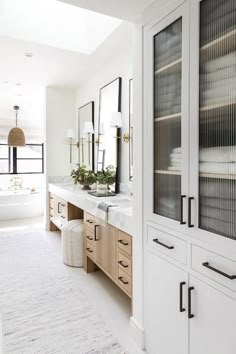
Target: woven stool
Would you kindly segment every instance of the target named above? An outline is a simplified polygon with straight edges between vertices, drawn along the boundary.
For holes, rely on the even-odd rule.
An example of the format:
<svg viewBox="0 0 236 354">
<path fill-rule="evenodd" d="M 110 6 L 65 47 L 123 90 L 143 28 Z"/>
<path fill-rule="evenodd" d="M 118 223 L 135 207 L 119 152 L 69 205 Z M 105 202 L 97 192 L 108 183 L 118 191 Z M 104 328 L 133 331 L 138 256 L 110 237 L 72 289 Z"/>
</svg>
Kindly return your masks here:
<svg viewBox="0 0 236 354">
<path fill-rule="evenodd" d="M 72 220 L 66 223 L 63 228 L 62 231 L 62 243 L 63 261 L 66 265 L 74 267 L 83 267 L 83 242 L 84 238 L 83 235 L 84 226 L 83 219 L 81 220 Z"/>
</svg>

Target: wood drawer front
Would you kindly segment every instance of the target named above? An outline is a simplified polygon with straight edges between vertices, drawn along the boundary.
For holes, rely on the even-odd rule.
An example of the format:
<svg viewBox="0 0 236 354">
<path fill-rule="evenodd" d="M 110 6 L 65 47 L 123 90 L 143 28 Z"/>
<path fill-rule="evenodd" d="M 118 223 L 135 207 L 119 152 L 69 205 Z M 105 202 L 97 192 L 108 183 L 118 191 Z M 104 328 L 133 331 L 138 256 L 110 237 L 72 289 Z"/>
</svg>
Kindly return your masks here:
<svg viewBox="0 0 236 354">
<path fill-rule="evenodd" d="M 119 230 L 118 233 L 118 247 L 122 250 L 129 255 L 132 255 L 132 237 L 129 235 Z"/>
<path fill-rule="evenodd" d="M 86 252 L 87 256 L 88 256 L 92 259 L 94 260 L 95 258 L 95 249 L 94 245 L 87 240 L 86 243 Z"/>
<path fill-rule="evenodd" d="M 236 262 L 227 258 L 221 255 L 219 255 L 195 245 L 192 245 L 192 269 L 193 269 L 223 285 L 229 288 L 234 291 L 236 291 Z M 214 269 L 210 269 L 210 267 Z"/>
<path fill-rule="evenodd" d="M 86 227 L 86 231 L 85 229 L 86 234 L 86 238 L 89 242 L 93 243 L 94 241 L 94 231 L 89 228 Z"/>
<path fill-rule="evenodd" d="M 122 254 L 123 253 L 118 252 L 118 260 L 117 260 L 119 268 L 120 269 L 122 270 L 130 276 L 132 276 L 132 260 Z"/>
<path fill-rule="evenodd" d="M 85 223 L 88 229 L 89 228 L 93 230 L 94 229 L 95 221 L 95 216 L 92 215 L 88 213 L 86 213 L 85 218 Z"/>
<path fill-rule="evenodd" d="M 124 270 L 119 269 L 118 272 L 118 277 L 117 281 L 119 286 L 131 297 L 132 295 L 132 278 L 123 271 Z"/>
<path fill-rule="evenodd" d="M 152 249 L 162 253 L 184 264 L 186 264 L 187 256 L 187 246 L 185 241 L 159 230 L 152 227 L 148 226 L 148 246 Z"/>
</svg>

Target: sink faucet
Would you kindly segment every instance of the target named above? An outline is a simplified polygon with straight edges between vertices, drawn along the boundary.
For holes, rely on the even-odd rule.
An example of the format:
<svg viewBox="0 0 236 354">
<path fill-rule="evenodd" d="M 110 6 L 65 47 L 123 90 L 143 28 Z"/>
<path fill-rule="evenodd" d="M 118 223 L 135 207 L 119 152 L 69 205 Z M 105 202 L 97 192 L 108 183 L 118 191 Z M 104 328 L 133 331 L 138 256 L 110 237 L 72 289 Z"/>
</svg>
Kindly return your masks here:
<svg viewBox="0 0 236 354">
<path fill-rule="evenodd" d="M 21 190 L 23 185 L 23 181 L 22 177 L 12 177 L 10 180 L 11 184 L 10 186 L 10 190 Z"/>
</svg>

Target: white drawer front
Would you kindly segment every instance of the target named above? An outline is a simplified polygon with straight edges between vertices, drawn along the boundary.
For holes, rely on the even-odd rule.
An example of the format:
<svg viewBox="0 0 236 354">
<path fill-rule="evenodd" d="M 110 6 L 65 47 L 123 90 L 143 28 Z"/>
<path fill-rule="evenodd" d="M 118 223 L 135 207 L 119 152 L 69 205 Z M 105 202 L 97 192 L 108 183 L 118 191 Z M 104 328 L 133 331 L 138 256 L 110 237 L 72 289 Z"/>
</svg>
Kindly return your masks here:
<svg viewBox="0 0 236 354">
<path fill-rule="evenodd" d="M 187 255 L 187 251 L 186 242 L 176 237 L 159 230 L 152 227 L 148 226 L 148 246 L 157 251 L 163 253 L 168 256 L 175 259 L 180 262 L 184 264 L 186 264 Z"/>
<path fill-rule="evenodd" d="M 201 248 L 195 245 L 192 245 L 192 269 L 193 269 L 231 289 L 232 290 L 236 291 L 236 262 L 222 256 Z"/>
</svg>

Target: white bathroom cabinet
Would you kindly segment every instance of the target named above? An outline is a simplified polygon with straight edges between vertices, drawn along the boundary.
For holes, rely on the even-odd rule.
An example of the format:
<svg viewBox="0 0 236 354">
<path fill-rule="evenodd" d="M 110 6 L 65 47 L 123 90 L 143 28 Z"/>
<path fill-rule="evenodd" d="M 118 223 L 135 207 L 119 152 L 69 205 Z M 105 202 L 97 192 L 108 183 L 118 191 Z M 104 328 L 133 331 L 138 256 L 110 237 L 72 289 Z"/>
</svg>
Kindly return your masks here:
<svg viewBox="0 0 236 354">
<path fill-rule="evenodd" d="M 236 302 L 236 2 L 232 0 L 187 0 L 144 28 L 144 203 L 145 267 L 144 271 L 145 323 L 146 346 L 148 353 L 163 354 L 178 353 L 185 354 L 233 354 L 236 350 L 236 342 L 234 338 Z M 185 311 L 179 312 L 180 286 L 183 282 L 183 305 Z M 190 317 L 189 306 L 194 315 Z"/>
<path fill-rule="evenodd" d="M 236 300 L 200 280 L 150 252 L 146 252 L 146 266 L 149 270 L 145 280 L 146 302 L 146 348 L 149 354 L 168 354 L 172 353 L 179 354 L 220 354 L 224 353 L 231 354 L 235 354 L 236 342 L 235 332 L 236 324 Z M 191 306 L 189 301 L 191 298 Z"/>
</svg>

